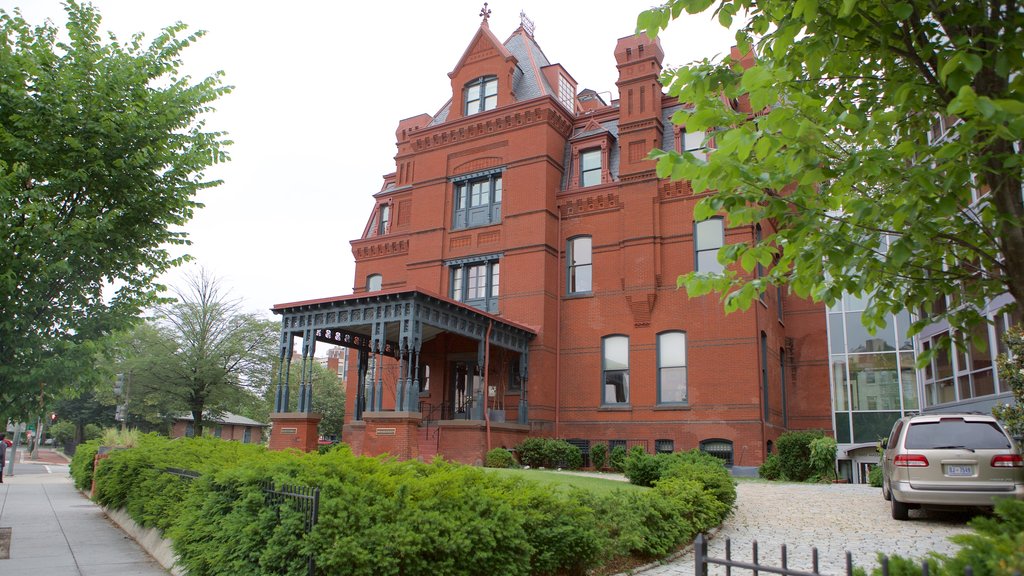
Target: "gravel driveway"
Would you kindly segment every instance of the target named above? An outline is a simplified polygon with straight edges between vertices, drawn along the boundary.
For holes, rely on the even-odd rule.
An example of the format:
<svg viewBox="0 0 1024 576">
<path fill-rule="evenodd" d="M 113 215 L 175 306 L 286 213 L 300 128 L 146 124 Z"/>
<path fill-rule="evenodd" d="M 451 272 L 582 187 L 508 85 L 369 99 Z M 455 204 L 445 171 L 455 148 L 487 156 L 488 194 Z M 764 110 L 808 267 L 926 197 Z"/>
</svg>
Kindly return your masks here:
<svg viewBox="0 0 1024 576">
<path fill-rule="evenodd" d="M 751 561 L 751 543 L 758 541 L 760 561 L 765 564 L 780 566 L 780 545 L 787 544 L 788 566 L 792 569 L 811 571 L 811 549 L 817 546 L 820 573 L 834 575 L 845 574 L 845 551 L 851 551 L 854 565 L 869 569 L 876 565 L 876 552 L 920 558 L 932 551 L 950 554 L 958 548 L 947 539 L 952 535 L 970 532 L 965 524 L 971 515 L 930 513 L 912 509 L 910 521 L 895 521 L 890 516 L 889 503 L 883 500 L 879 489 L 866 485 L 739 482 L 736 509 L 709 543 L 709 556 L 724 557 L 725 538 L 732 539 L 732 558 L 744 561 Z M 695 575 L 692 548 L 675 560 L 640 572 L 644 576 L 667 575 Z M 710 574 L 724 574 L 724 567 L 709 566 Z M 733 573 L 742 576 L 750 572 L 738 570 Z"/>
</svg>

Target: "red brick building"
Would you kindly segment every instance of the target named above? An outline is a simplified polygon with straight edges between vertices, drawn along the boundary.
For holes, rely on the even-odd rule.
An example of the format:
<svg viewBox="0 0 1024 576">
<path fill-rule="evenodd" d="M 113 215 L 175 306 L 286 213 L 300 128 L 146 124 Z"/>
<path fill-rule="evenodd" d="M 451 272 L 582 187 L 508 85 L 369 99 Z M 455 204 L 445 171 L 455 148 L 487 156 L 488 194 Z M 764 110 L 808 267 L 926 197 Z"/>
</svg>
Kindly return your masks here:
<svg viewBox="0 0 1024 576">
<path fill-rule="evenodd" d="M 619 98 L 608 103 L 592 90 L 580 90 L 569 71 L 547 59 L 526 24 L 500 42 L 484 20 L 449 76 L 453 96 L 434 116 L 424 114 L 398 122 L 396 171 L 387 175 L 362 237 L 352 242 L 357 272 L 353 295 L 275 306 L 283 321 L 281 359 L 290 359 L 295 335 L 303 338 L 303 358 L 311 358 L 316 341 L 344 345 L 360 350 L 346 377 L 349 402 L 343 438 L 356 452 L 428 458 L 435 454 L 470 463 L 481 461 L 488 447 L 512 447 L 529 434 L 567 438 L 585 447 L 597 442 L 643 446 L 650 452 L 702 447 L 727 457 L 737 466 L 759 466 L 775 437 L 788 429 L 831 428 L 825 317 L 823 307 L 777 292 L 745 312 L 725 315 L 717 296 L 690 299 L 675 286 L 677 277 L 694 269 L 715 271 L 717 250 L 722 244 L 754 239 L 762 227 L 728 227 L 721 217 L 695 224 L 692 211 L 698 199 L 686 182 L 659 181 L 647 153 L 656 147 L 704 153 L 705 133 L 687 134 L 669 120 L 682 105 L 663 94 L 658 80 L 664 55 L 658 42 L 634 35 L 609 44 L 608 65 L 617 65 Z M 278 397 L 292 389 L 283 370 Z M 300 400 L 308 393 L 300 381 Z"/>
</svg>

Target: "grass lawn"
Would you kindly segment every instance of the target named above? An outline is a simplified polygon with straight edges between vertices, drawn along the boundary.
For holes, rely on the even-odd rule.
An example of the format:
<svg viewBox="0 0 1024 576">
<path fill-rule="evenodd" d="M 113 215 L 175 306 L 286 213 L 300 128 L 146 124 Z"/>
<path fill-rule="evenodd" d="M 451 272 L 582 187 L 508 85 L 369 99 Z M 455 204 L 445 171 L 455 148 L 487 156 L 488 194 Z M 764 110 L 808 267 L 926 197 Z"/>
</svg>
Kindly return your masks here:
<svg viewBox="0 0 1024 576">
<path fill-rule="evenodd" d="M 523 477 L 540 483 L 553 485 L 558 488 L 566 490 L 574 486 L 591 492 L 600 494 L 609 493 L 615 490 L 649 490 L 649 488 L 641 487 L 625 482 L 614 480 L 577 475 L 548 470 L 503 469 L 485 468 L 486 472 L 510 477 Z"/>
</svg>

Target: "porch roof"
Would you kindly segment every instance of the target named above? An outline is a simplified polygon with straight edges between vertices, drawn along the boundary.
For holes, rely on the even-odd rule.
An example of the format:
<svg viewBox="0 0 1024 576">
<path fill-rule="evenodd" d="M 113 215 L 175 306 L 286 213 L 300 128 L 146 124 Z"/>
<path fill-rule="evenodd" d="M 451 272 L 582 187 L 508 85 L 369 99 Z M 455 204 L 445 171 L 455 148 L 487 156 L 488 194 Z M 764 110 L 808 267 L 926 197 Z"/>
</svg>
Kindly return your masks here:
<svg viewBox="0 0 1024 576">
<path fill-rule="evenodd" d="M 369 337 L 373 334 L 372 325 L 379 322 L 388 324 L 385 337 L 389 343 L 398 342 L 402 334 L 400 324 L 405 320 L 413 320 L 419 327 L 421 341 L 426 341 L 443 332 L 451 332 L 482 341 L 489 323 L 493 327 L 491 343 L 514 350 L 525 351 L 527 343 L 538 334 L 536 329 L 500 317 L 460 302 L 417 288 L 406 288 L 354 294 L 278 304 L 270 308 L 273 313 L 282 316 L 283 330 L 290 332 L 313 329 L 318 331 L 317 340 L 328 343 L 351 345 L 351 336 Z M 324 330 L 340 331 L 350 337 L 343 339 L 324 336 Z"/>
</svg>

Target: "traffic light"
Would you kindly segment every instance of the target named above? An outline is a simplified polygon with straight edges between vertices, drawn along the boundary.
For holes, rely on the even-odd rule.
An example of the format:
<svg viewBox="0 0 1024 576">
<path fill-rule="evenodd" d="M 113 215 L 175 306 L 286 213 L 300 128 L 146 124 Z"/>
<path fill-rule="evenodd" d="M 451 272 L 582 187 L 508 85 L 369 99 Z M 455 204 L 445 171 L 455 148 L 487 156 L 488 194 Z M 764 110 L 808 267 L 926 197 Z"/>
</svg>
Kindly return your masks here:
<svg viewBox="0 0 1024 576">
<path fill-rule="evenodd" d="M 58 413 L 54 412 L 50 414 L 50 423 L 52 424 L 56 422 L 57 420 L 57 414 Z"/>
<path fill-rule="evenodd" d="M 123 373 L 118 373 L 116 376 L 113 389 L 115 396 L 122 396 L 124 389 L 125 377 Z"/>
</svg>

